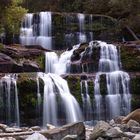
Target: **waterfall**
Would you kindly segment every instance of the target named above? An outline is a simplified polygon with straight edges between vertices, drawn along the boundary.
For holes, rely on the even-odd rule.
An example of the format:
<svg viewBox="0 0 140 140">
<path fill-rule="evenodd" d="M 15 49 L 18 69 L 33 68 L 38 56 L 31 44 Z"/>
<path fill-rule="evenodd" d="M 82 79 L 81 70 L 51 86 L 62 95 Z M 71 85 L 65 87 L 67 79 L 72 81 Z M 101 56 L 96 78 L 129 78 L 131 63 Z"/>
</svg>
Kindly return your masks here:
<svg viewBox="0 0 140 140">
<path fill-rule="evenodd" d="M 131 97 L 129 90 L 129 83 L 130 79 L 128 74 L 126 72 L 120 71 L 113 71 L 115 72 L 108 73 L 106 74 L 107 84 L 107 90 L 108 94 L 106 98 L 107 107 L 109 111 L 109 117 L 107 118 L 111 118 L 110 119 L 119 115 L 126 115 L 130 112 L 131 108 L 130 97 Z"/>
<path fill-rule="evenodd" d="M 3 118 L 7 120 L 5 120 L 8 125 L 20 126 L 19 108 L 18 97 L 17 85 L 16 80 L 16 75 L 12 74 L 10 75 L 5 75 L 5 76 L 1 78 L 0 83 L 0 98 L 1 104 L 0 108 L 1 115 L 6 116 Z"/>
<path fill-rule="evenodd" d="M 20 41 L 23 46 L 26 45 L 39 45 L 47 49 L 52 49 L 52 40 L 51 29 L 52 21 L 51 16 L 51 12 L 40 12 L 39 15 L 39 21 L 34 22 L 35 18 L 33 14 L 26 14 L 24 19 L 23 24 L 20 30 Z M 40 22 L 38 23 L 35 22 Z"/>
<path fill-rule="evenodd" d="M 80 83 L 81 87 L 81 93 L 83 105 L 83 112 L 85 119 L 85 120 L 89 120 L 93 117 L 91 116 L 92 114 L 92 107 L 90 98 L 88 88 L 88 83 L 85 79 L 85 81 L 81 81 Z"/>
<path fill-rule="evenodd" d="M 90 15 L 89 18 L 90 30 L 92 31 L 89 32 L 90 36 L 90 41 L 93 40 L 93 31 L 92 33 L 93 25 L 93 15 Z"/>
<path fill-rule="evenodd" d="M 45 55 L 45 72 L 48 73 L 55 73 L 56 70 L 55 67 L 58 63 L 58 57 L 56 53 L 52 52 L 46 52 Z"/>
<path fill-rule="evenodd" d="M 54 125 L 59 125 L 63 122 L 60 121 L 66 121 L 66 123 L 70 123 L 75 122 L 81 120 L 81 116 L 82 116 L 79 105 L 75 99 L 70 93 L 66 80 L 63 79 L 59 76 L 55 74 L 48 73 L 48 74 L 39 73 L 38 77 L 39 76 L 43 80 L 45 85 L 44 88 L 44 95 L 43 100 L 44 98 L 43 105 L 43 126 L 44 126 L 48 123 L 50 123 Z M 61 117 L 58 116 L 60 116 L 61 114 Z M 62 114 L 61 113 L 62 111 Z M 65 119 L 67 120 L 64 120 Z"/>
<path fill-rule="evenodd" d="M 131 96 L 129 90 L 129 80 L 130 80 L 129 76 L 126 72 L 120 71 L 120 65 L 117 48 L 114 45 L 105 43 L 105 42 L 98 41 L 98 47 L 100 47 L 100 54 L 99 67 L 99 71 L 96 75 L 95 82 L 94 81 L 95 87 L 94 85 L 95 98 L 95 102 L 96 118 L 100 120 L 101 119 L 101 115 L 103 108 L 103 103 L 102 96 L 100 92 L 100 79 L 101 75 L 105 75 L 106 77 L 107 95 L 105 98 L 107 114 L 106 113 L 106 118 L 111 119 L 114 117 L 122 115 L 125 115 L 129 113 L 131 109 Z"/>
<path fill-rule="evenodd" d="M 99 71 L 102 72 L 108 72 L 115 71 L 119 70 L 118 53 L 116 46 L 112 45 L 113 44 L 108 44 L 104 42 L 98 41 L 100 44 L 101 49 L 100 54 L 99 67 Z"/>
<path fill-rule="evenodd" d="M 76 16 L 78 16 L 79 26 L 79 33 L 78 38 L 80 43 L 85 42 L 86 42 L 87 38 L 86 40 L 86 34 L 85 36 L 84 30 L 85 26 L 84 28 L 85 22 L 85 15 L 80 13 Z"/>
<path fill-rule="evenodd" d="M 35 37 L 33 35 L 33 27 L 32 23 L 33 19 L 33 14 L 32 14 L 28 13 L 30 14 L 26 14 L 24 18 L 24 22 L 20 30 L 20 41 L 22 45 L 31 45 L 35 44 Z"/>
<path fill-rule="evenodd" d="M 45 55 L 45 72 L 47 73 L 38 73 L 37 82 L 38 87 L 38 91 L 37 96 L 39 101 L 40 97 L 39 88 L 39 78 L 41 78 L 44 82 L 44 88 L 43 107 L 43 126 L 45 127 L 47 123 L 49 123 L 57 126 L 62 124 L 75 122 L 81 120 L 82 120 L 82 114 L 78 103 L 72 94 L 70 93 L 67 82 L 57 74 L 62 74 L 66 72 L 66 68 L 67 70 L 68 68 L 67 62 L 68 64 L 70 62 L 70 58 L 74 50 L 80 46 L 78 45 L 77 45 L 73 47 L 73 49 L 62 54 L 58 62 L 58 56 L 53 52 L 46 52 Z"/>
<path fill-rule="evenodd" d="M 71 57 L 75 49 L 79 48 L 80 44 L 76 45 L 75 44 L 71 50 L 68 50 L 61 54 L 60 58 L 59 59 L 58 64 L 54 65 L 57 67 L 55 67 L 56 71 L 55 73 L 60 75 L 63 74 L 71 72 L 70 71 L 70 67 Z"/>
</svg>

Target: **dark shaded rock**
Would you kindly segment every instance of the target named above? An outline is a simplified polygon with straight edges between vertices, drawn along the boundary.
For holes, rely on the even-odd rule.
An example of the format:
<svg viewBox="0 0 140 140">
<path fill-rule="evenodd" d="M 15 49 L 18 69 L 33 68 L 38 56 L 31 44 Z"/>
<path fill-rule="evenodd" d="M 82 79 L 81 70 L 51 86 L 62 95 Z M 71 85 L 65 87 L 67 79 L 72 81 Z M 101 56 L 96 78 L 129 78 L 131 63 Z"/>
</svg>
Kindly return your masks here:
<svg viewBox="0 0 140 140">
<path fill-rule="evenodd" d="M 29 61 L 27 61 L 23 63 L 23 72 L 39 72 L 40 70 L 38 66 L 36 65 L 38 64 L 34 64 L 36 63 Z"/>
<path fill-rule="evenodd" d="M 0 54 L 0 72 L 3 73 L 9 73 L 7 72 L 11 73 L 9 72 L 15 72 L 17 69 L 20 73 L 22 71 L 21 66 L 16 63 L 13 59 L 5 54 L 1 53 Z"/>
<path fill-rule="evenodd" d="M 23 47 L 30 49 L 37 49 L 45 51 L 51 51 L 51 50 L 41 47 L 43 46 L 37 45 L 26 45 Z"/>
<path fill-rule="evenodd" d="M 0 54 L 0 72 L 11 73 L 29 72 L 33 72 L 44 71 L 44 58 L 45 60 L 44 52 L 43 50 L 35 49 L 29 49 L 19 46 L 11 46 L 13 47 L 6 46 L 1 49 L 0 52 L 3 52 L 1 53 Z"/>
<path fill-rule="evenodd" d="M 2 49 L 0 51 L 5 54 L 13 58 L 17 58 L 15 59 L 22 58 L 28 58 L 28 60 L 31 56 L 31 58 L 35 58 L 36 56 L 40 56 L 39 55 L 44 53 L 43 50 L 35 49 L 28 49 L 24 47 L 18 46 L 19 47 L 11 46 L 12 47 L 7 46 Z"/>
<path fill-rule="evenodd" d="M 81 57 L 81 55 L 80 54 L 84 51 L 86 50 L 84 49 L 88 47 L 88 43 L 83 43 L 81 44 L 80 44 L 79 48 L 75 50 L 74 51 L 72 56 L 71 57 L 71 61 L 76 61 L 80 59 Z"/>
</svg>

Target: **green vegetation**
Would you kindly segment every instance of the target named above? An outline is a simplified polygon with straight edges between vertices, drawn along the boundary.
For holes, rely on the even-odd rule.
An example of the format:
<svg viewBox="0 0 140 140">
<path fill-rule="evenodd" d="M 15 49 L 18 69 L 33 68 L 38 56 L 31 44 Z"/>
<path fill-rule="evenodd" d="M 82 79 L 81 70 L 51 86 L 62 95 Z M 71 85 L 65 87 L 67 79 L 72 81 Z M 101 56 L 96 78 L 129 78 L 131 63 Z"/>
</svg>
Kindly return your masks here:
<svg viewBox="0 0 140 140">
<path fill-rule="evenodd" d="M 122 26 L 128 25 L 138 34 L 140 34 L 140 23 L 139 25 L 140 19 L 140 0 L 120 0 L 122 1 L 114 0 L 66 0 L 68 1 L 62 0 L 39 0 L 41 1 L 35 0 L 24 0 L 23 4 L 22 6 L 29 10 L 29 12 L 49 11 L 60 12 L 77 12 L 93 14 L 99 14 L 111 16 L 119 20 Z"/>
<path fill-rule="evenodd" d="M 80 92 L 81 94 L 80 83 L 80 77 L 76 76 L 77 77 L 73 76 L 68 76 L 67 78 L 66 76 L 67 83 L 68 81 L 68 85 L 70 89 L 71 93 L 77 100 L 80 105 L 82 105 L 82 100 L 81 96 Z"/>
<path fill-rule="evenodd" d="M 133 46 L 124 46 L 126 45 L 122 46 L 120 52 L 121 56 L 119 57 L 121 57 L 122 69 L 129 72 L 140 71 L 140 63 L 139 50 L 137 49 Z"/>
<path fill-rule="evenodd" d="M 24 15 L 27 11 L 25 8 L 21 7 L 22 1 L 23 0 L 4 0 L 0 1 L 0 33 L 5 32 L 6 34 L 14 36 L 14 35 L 19 33 L 19 31 L 22 19 Z"/>
</svg>

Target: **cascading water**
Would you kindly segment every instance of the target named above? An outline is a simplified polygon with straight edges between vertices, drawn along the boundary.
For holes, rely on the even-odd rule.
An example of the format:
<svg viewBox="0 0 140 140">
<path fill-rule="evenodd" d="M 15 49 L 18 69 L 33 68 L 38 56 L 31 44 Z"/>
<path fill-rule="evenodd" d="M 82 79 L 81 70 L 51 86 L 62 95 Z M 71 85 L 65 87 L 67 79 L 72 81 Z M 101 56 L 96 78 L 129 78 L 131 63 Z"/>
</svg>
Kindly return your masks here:
<svg viewBox="0 0 140 140">
<path fill-rule="evenodd" d="M 20 39 L 21 44 L 24 45 L 40 45 L 45 48 L 48 49 L 52 49 L 52 42 L 51 29 L 52 21 L 51 16 L 51 12 L 40 12 L 39 17 L 39 21 L 41 22 L 37 23 L 34 23 L 33 20 L 33 14 L 26 14 L 24 20 L 21 30 Z M 38 26 L 39 23 L 39 28 Z M 37 33 L 38 32 L 40 33 Z"/>
<path fill-rule="evenodd" d="M 88 83 L 85 79 L 83 82 L 82 80 L 80 84 L 81 86 L 81 93 L 83 105 L 83 109 L 84 119 L 87 120 L 91 120 L 92 116 L 92 106 L 89 94 L 88 89 Z"/>
<path fill-rule="evenodd" d="M 30 14 L 26 14 L 24 18 L 24 22 L 21 29 L 20 30 L 21 34 L 20 35 L 20 41 L 22 45 L 31 45 L 35 44 L 35 37 L 33 35 L 33 27 L 32 22 L 33 18 L 33 14 L 28 13 Z"/>
<path fill-rule="evenodd" d="M 93 15 L 90 15 L 89 18 L 90 27 L 91 31 L 92 31 L 93 25 Z M 94 32 L 89 32 L 90 36 L 90 41 L 93 40 L 93 33 Z"/>
<path fill-rule="evenodd" d="M 56 69 L 55 68 L 58 63 L 58 57 L 56 53 L 52 52 L 46 52 L 45 55 L 45 72 L 48 73 L 55 73 Z"/>
<path fill-rule="evenodd" d="M 0 94 L 1 104 L 0 108 L 1 115 L 2 115 L 6 116 L 1 120 L 7 119 L 5 120 L 8 125 L 20 126 L 19 108 L 18 97 L 17 85 L 16 80 L 16 75 L 12 74 L 14 75 L 5 75 L 5 76 L 1 78 L 0 83 L 0 92 L 1 90 Z"/>
<path fill-rule="evenodd" d="M 100 56 L 99 60 L 97 59 L 99 61 L 99 65 L 98 66 L 99 72 L 96 73 L 94 83 L 94 101 L 93 110 L 96 115 L 95 114 L 95 119 L 99 120 L 104 119 L 111 119 L 116 116 L 124 115 L 130 112 L 131 108 L 131 96 L 129 90 L 129 80 L 130 80 L 129 76 L 126 72 L 120 71 L 120 68 L 121 62 L 119 62 L 119 55 L 117 49 L 117 47 L 111 44 L 108 44 L 104 42 L 100 41 L 91 41 L 88 46 L 80 55 L 81 57 L 79 61 L 80 62 L 87 60 L 91 61 L 95 49 L 96 50 L 100 50 Z M 68 68 L 66 66 L 67 65 L 71 63 L 71 59 L 70 59 L 72 55 L 74 50 L 79 48 L 80 44 L 76 48 L 64 53 L 68 57 L 64 57 L 69 61 L 65 61 L 65 73 L 68 70 L 66 69 L 70 69 L 70 64 Z M 84 113 L 86 114 L 90 114 L 88 109 L 86 110 L 87 112 L 85 113 L 84 111 L 85 106 L 87 107 L 88 105 L 85 105 L 87 102 L 88 97 L 87 99 L 88 94 L 87 90 L 83 91 L 81 87 L 81 91 L 83 103 L 83 113 Z M 103 77 L 107 85 L 103 85 L 106 86 L 106 93 L 102 93 L 101 90 L 101 86 L 100 84 Z M 86 74 L 87 73 L 89 69 L 87 65 L 87 71 L 84 71 L 84 68 L 82 62 L 82 72 Z M 85 84 L 85 89 L 89 86 Z M 81 83 L 81 86 L 83 86 L 83 83 Z M 104 94 L 106 96 L 101 96 Z M 66 54 L 68 53 L 69 55 Z M 85 95 L 87 96 L 82 96 Z"/>
<path fill-rule="evenodd" d="M 52 22 L 51 24 L 52 20 L 51 17 L 51 12 L 40 12 L 40 31 L 39 35 L 41 35 L 37 37 L 36 44 L 39 45 L 43 46 L 43 47 L 48 49 L 52 49 L 52 41 L 51 32 L 51 28 Z"/>
<path fill-rule="evenodd" d="M 55 74 L 47 74 L 39 73 L 39 75 L 38 76 L 43 79 L 44 83 L 45 84 L 44 89 L 43 114 L 43 126 L 44 126 L 48 123 L 50 123 L 54 125 L 59 125 L 65 123 L 63 122 L 68 123 L 75 122 L 81 120 L 82 120 L 82 115 L 78 104 L 74 97 L 71 95 L 66 81 L 59 76 Z M 62 115 L 61 113 L 62 111 Z"/>
<path fill-rule="evenodd" d="M 106 74 L 107 86 L 107 90 L 108 94 L 106 98 L 106 101 L 107 107 L 109 111 L 109 117 L 107 118 L 111 118 L 110 119 L 116 116 L 121 115 L 127 115 L 128 112 L 129 114 L 131 107 L 130 100 L 129 83 L 130 79 L 128 74 L 126 72 L 120 71 L 113 71 L 115 72 L 108 73 Z"/>
<path fill-rule="evenodd" d="M 71 57 L 75 49 L 79 48 L 80 44 L 76 45 L 75 44 L 71 50 L 68 50 L 61 54 L 60 58 L 59 59 L 58 64 L 55 65 L 56 72 L 55 73 L 60 75 L 63 74 L 71 72 L 70 71 L 70 67 Z"/>
<path fill-rule="evenodd" d="M 86 40 L 86 34 L 85 36 L 84 30 L 85 26 L 84 28 L 85 22 L 84 24 L 85 20 L 85 15 L 80 13 L 76 16 L 78 16 L 79 24 L 79 30 L 80 28 L 78 37 L 79 39 L 79 43 L 86 42 L 87 38 Z"/>
<path fill-rule="evenodd" d="M 99 70 L 100 72 L 96 74 L 94 91 L 95 93 L 95 100 L 96 104 L 95 107 L 97 112 L 96 113 L 96 118 L 99 119 L 101 118 L 101 113 L 103 109 L 102 105 L 103 105 L 102 97 L 100 91 L 100 79 L 101 75 L 106 75 L 107 92 L 106 101 L 106 110 L 108 111 L 106 115 L 106 118 L 110 119 L 117 116 L 124 115 L 125 115 L 130 112 L 131 106 L 131 102 L 130 104 L 131 98 L 129 90 L 129 80 L 130 80 L 129 76 L 126 72 L 120 71 L 119 64 L 120 66 L 118 59 L 119 61 L 118 52 L 116 46 L 109 44 L 108 44 L 104 42 L 98 41 L 98 47 L 100 47 L 100 51 Z"/>
</svg>

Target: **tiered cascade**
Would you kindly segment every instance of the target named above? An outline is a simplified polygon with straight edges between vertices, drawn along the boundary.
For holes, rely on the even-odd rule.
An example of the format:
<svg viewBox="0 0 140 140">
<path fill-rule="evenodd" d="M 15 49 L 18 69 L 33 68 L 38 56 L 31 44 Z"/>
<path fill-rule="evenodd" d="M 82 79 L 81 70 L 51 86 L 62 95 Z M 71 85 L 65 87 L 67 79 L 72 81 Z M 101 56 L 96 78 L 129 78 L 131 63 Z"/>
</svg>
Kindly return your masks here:
<svg viewBox="0 0 140 140">
<path fill-rule="evenodd" d="M 102 42 L 98 41 L 100 48 L 99 70 L 100 71 L 96 74 L 95 83 L 95 94 L 96 110 L 101 111 L 96 114 L 98 114 L 97 119 L 101 119 L 101 113 L 103 109 L 103 108 L 107 110 L 106 118 L 109 119 L 110 119 L 117 116 L 124 115 L 125 115 L 130 112 L 131 107 L 131 98 L 129 90 L 129 80 L 130 80 L 129 76 L 126 72 L 120 71 L 120 67 L 119 56 L 116 46 Z M 107 94 L 104 102 L 103 100 L 100 91 L 100 77 L 105 74 L 106 80 Z M 106 107 L 106 109 L 103 105 L 103 103 Z"/>
<path fill-rule="evenodd" d="M 45 48 L 49 49 L 53 49 L 50 47 L 52 47 L 52 43 L 51 28 L 52 30 L 51 25 L 52 25 L 51 12 L 40 12 L 40 13 L 36 18 L 33 14 L 29 14 L 31 13 L 25 15 L 24 21 L 21 29 L 20 40 L 22 45 L 40 45 Z"/>
<path fill-rule="evenodd" d="M 124 115 L 125 115 L 130 112 L 131 108 L 131 96 L 129 90 L 129 81 L 130 79 L 128 74 L 127 73 L 120 70 L 120 66 L 121 64 L 118 52 L 117 47 L 111 44 L 108 44 L 104 42 L 98 41 L 93 41 L 89 43 L 89 44 L 82 52 L 81 51 L 80 58 L 78 56 L 78 60 L 75 56 L 76 52 L 80 51 L 80 45 L 77 45 L 77 47 L 74 46 L 72 50 L 66 52 L 72 56 L 67 57 L 67 61 L 65 65 L 65 73 L 67 73 L 67 64 L 70 73 L 72 68 L 73 70 L 73 65 L 70 65 L 74 63 L 70 60 L 73 58 L 76 59 L 76 67 L 76 72 L 82 72 L 83 74 L 87 74 L 92 75 L 93 72 L 97 74 L 95 74 L 94 86 L 94 93 L 93 106 L 92 106 L 94 113 L 95 114 L 94 119 L 100 120 L 101 119 L 110 119 L 117 116 Z M 90 105 L 90 101 L 87 88 L 83 94 L 83 91 L 81 87 L 82 98 L 83 104 L 83 110 L 84 114 L 86 112 L 85 118 L 87 118 L 86 116 L 91 113 L 91 109 L 88 109 Z M 94 61 L 93 56 L 95 50 L 99 50 L 100 52 L 99 58 L 95 60 L 97 61 L 98 59 L 98 71 L 97 73 L 96 69 L 92 69 L 92 74 L 90 71 L 92 65 L 93 68 L 95 63 L 96 62 L 92 63 L 89 61 Z M 104 88 L 106 88 L 106 91 L 101 92 L 101 88 L 100 85 L 102 78 L 103 76 L 104 78 Z M 85 81 L 85 89 L 88 86 Z M 88 60 L 89 64 L 85 62 Z M 77 70 L 79 67 L 81 69 Z M 85 65 L 86 67 L 86 72 L 85 69 Z M 83 66 L 83 62 L 85 63 Z M 87 112 L 89 110 L 88 114 Z M 82 87 L 82 83 L 81 86 Z"/>
<path fill-rule="evenodd" d="M 108 38 L 112 39 L 116 34 L 115 28 L 112 36 L 112 33 L 110 38 L 110 32 L 108 29 L 114 28 L 116 25 L 116 21 L 106 16 L 101 16 L 88 14 L 76 13 L 61 13 L 63 14 L 52 12 L 41 12 L 39 13 L 30 13 L 26 14 L 23 20 L 21 30 L 20 37 L 20 41 L 23 46 L 26 45 L 40 45 L 45 48 L 47 49 L 51 49 L 60 50 L 65 49 L 79 43 L 88 42 L 94 39 L 101 39 Z M 108 36 L 104 36 L 104 34 L 108 34 Z"/>
</svg>

